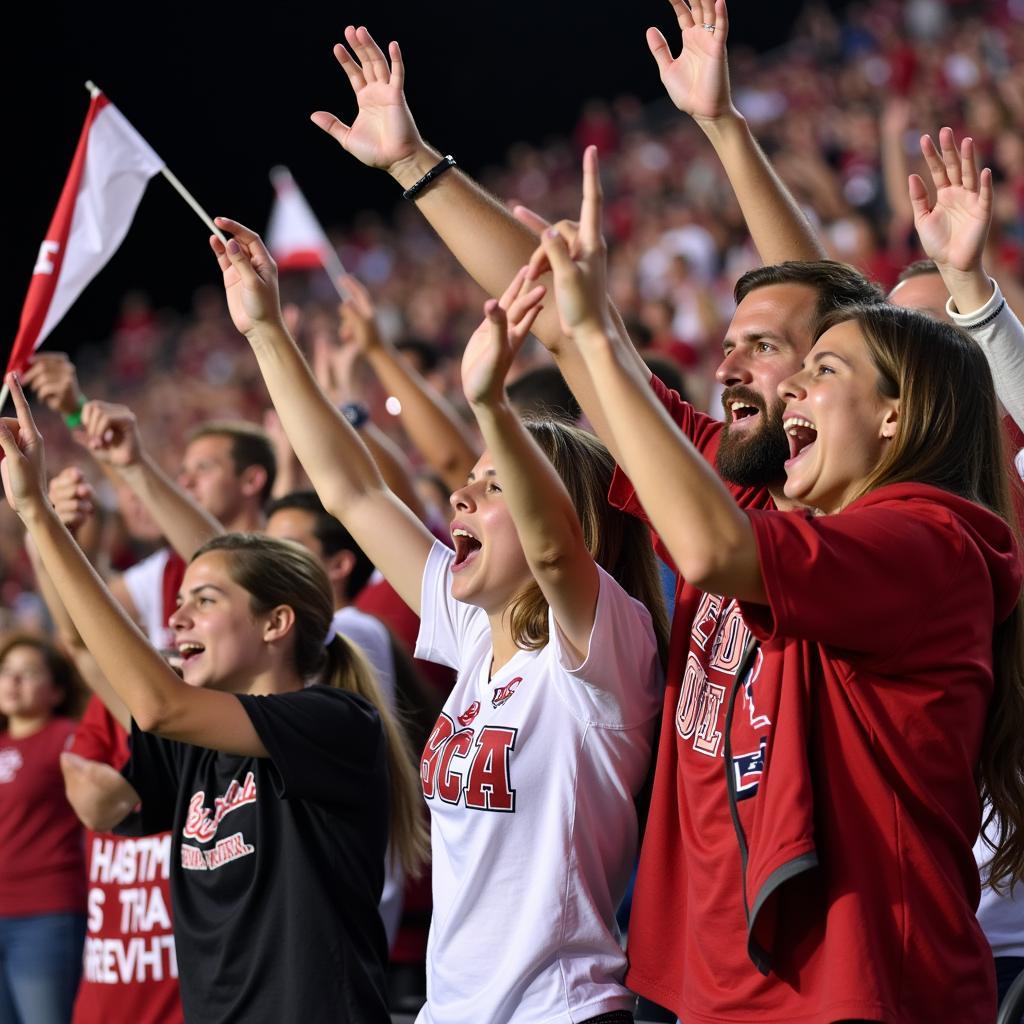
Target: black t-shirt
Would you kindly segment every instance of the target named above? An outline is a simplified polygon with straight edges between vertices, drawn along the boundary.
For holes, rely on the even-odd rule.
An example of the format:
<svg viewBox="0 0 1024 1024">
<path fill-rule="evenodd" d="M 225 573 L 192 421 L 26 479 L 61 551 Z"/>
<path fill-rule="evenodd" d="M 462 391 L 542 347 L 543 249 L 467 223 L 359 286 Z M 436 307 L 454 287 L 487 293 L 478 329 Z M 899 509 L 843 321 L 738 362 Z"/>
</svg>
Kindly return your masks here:
<svg viewBox="0 0 1024 1024">
<path fill-rule="evenodd" d="M 388 794 L 385 741 L 378 714 L 366 700 L 343 691 L 317 685 L 301 691 L 271 696 L 239 696 L 270 758 L 241 757 L 144 734 L 132 723 L 131 759 L 122 772 L 141 797 L 141 810 L 118 829 L 130 834 L 172 831 L 171 887 L 182 1002 L 189 1024 L 225 1024 L 229 1022 L 387 1024 L 385 988 L 386 939 L 377 907 L 382 889 L 388 826 Z"/>
</svg>

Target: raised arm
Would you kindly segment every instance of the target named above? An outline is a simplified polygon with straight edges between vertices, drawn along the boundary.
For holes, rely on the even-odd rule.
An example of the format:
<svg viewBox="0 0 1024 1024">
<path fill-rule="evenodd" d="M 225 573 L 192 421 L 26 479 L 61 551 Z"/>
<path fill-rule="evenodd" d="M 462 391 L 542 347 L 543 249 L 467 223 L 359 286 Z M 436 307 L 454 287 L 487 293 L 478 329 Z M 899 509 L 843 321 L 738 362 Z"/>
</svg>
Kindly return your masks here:
<svg viewBox="0 0 1024 1024">
<path fill-rule="evenodd" d="M 939 137 L 939 152 L 928 135 L 921 137 L 922 150 L 937 193 L 933 205 L 922 180 L 915 174 L 908 178 L 917 231 L 926 254 L 933 259 L 950 294 L 952 319 L 975 338 L 987 357 L 999 399 L 1018 426 L 1024 426 L 1024 328 L 984 269 L 984 253 L 993 211 L 993 188 L 991 172 L 987 167 L 979 173 L 972 139 L 964 138 L 958 149 L 952 129 L 942 128 Z"/>
<path fill-rule="evenodd" d="M 341 409 L 360 437 L 377 466 L 386 485 L 422 522 L 426 520 L 426 511 L 415 488 L 413 468 L 405 454 L 371 419 L 369 408 L 363 400 L 364 396 L 360 381 L 360 371 L 363 366 L 362 355 L 354 345 L 346 344 L 340 347 L 324 332 L 313 337 L 312 369 L 320 387 L 335 406 Z"/>
<path fill-rule="evenodd" d="M 647 43 L 656 61 L 662 82 L 675 106 L 693 118 L 714 147 L 737 198 L 754 243 L 765 265 L 792 260 L 819 260 L 826 255 L 809 222 L 770 165 L 745 120 L 732 103 L 726 49 L 729 26 L 726 0 L 694 0 L 692 8 L 683 0 L 670 0 L 681 32 L 682 52 L 674 59 L 665 37 L 657 28 L 647 29 Z"/>
<path fill-rule="evenodd" d="M 590 147 L 584 155 L 584 192 L 580 234 L 581 256 L 574 261 L 561 235 L 546 233 L 542 243 L 554 270 L 557 305 L 565 331 L 573 336 L 585 359 L 621 456 L 621 465 L 683 578 L 705 591 L 762 603 L 766 600 L 753 531 L 749 521 L 709 464 L 679 430 L 621 348 L 616 332 L 608 328 L 603 300 L 605 288 L 605 248 L 601 232 L 601 197 L 596 148 Z"/>
<path fill-rule="evenodd" d="M 157 524 L 170 546 L 187 562 L 207 540 L 224 532 L 220 523 L 200 506 L 185 491 L 172 481 L 144 448 L 134 413 L 127 406 L 98 401 L 89 401 L 82 410 L 82 425 L 85 445 L 96 459 L 110 468 L 135 493 Z"/>
<path fill-rule="evenodd" d="M 443 159 L 440 152 L 426 143 L 419 134 L 404 95 L 405 68 L 398 42 L 389 43 L 390 64 L 366 29 L 349 27 L 344 35 L 356 58 L 340 43 L 333 50 L 352 87 L 359 111 L 350 126 L 326 111 L 314 112 L 312 120 L 362 163 L 387 171 L 404 190 L 412 186 Z M 543 222 L 526 210 L 518 221 L 505 206 L 457 167 L 443 173 L 416 195 L 413 201 L 461 265 L 488 294 L 497 299 L 512 278 L 536 250 Z M 564 340 L 555 310 L 545 308 L 532 326 L 534 335 L 548 348 L 598 434 L 608 443 L 601 419 L 601 411 L 578 351 Z M 617 312 L 612 321 L 621 327 L 623 340 L 628 340 Z"/>
<path fill-rule="evenodd" d="M 274 405 L 297 456 L 326 509 L 339 519 L 408 605 L 419 611 L 421 578 L 434 538 L 416 516 L 387 488 L 374 461 L 354 430 L 325 396 L 281 319 L 276 266 L 258 235 L 237 222 L 218 217 L 218 225 L 233 234 L 226 247 L 213 235 L 210 242 L 222 270 L 229 311 L 236 328 L 249 340 Z"/>
<path fill-rule="evenodd" d="M 939 132 L 940 152 L 928 134 L 921 137 L 921 148 L 936 190 L 936 200 L 931 204 L 924 182 L 917 174 L 909 175 L 908 184 L 915 226 L 926 255 L 934 260 L 957 310 L 965 313 L 981 308 L 992 295 L 993 285 L 983 267 L 984 251 L 992 216 L 993 192 L 991 171 L 987 168 L 978 173 L 973 140 L 964 137 L 958 149 L 953 131 L 946 126 Z"/>
<path fill-rule="evenodd" d="M 516 353 L 526 338 L 544 292 L 543 286 L 535 286 L 519 295 L 527 268 L 521 269 L 499 301 L 489 300 L 484 307 L 485 319 L 466 345 L 462 365 L 463 388 L 479 425 L 528 564 L 562 632 L 582 662 L 586 659 L 596 610 L 599 582 L 597 567 L 587 547 L 575 508 L 562 480 L 510 406 L 505 389 L 505 379 Z"/>
<path fill-rule="evenodd" d="M 100 670 L 141 729 L 169 738 L 241 755 L 266 756 L 265 749 L 240 702 L 232 694 L 187 686 L 156 652 L 106 588 L 46 498 L 43 443 L 15 374 L 7 377 L 18 419 L 0 419 L 0 444 L 4 457 L 0 469 L 7 500 L 21 519 L 56 590 L 73 623 Z"/>
<path fill-rule="evenodd" d="M 351 126 L 325 110 L 313 113 L 312 121 L 334 138 L 348 152 L 368 166 L 387 171 L 403 190 L 410 188 L 442 159 L 442 154 L 422 140 L 404 96 L 405 65 L 398 42 L 391 42 L 385 56 L 366 28 L 349 26 L 344 34 L 352 53 L 341 43 L 335 45 L 334 54 L 351 85 L 358 108 Z M 534 250 L 537 238 L 529 229 L 515 220 L 504 207 L 458 168 L 446 171 L 415 197 L 415 203 L 457 259 L 490 295 L 497 297 Z M 549 313 L 539 318 L 534 331 L 542 338 L 558 330 L 557 318 Z"/>
<path fill-rule="evenodd" d="M 341 332 L 343 340 L 361 353 L 388 393 L 396 397 L 401 405 L 400 419 L 411 442 L 451 490 L 461 487 L 479 455 L 476 443 L 454 409 L 415 369 L 406 362 L 392 344 L 382 337 L 376 323 L 374 305 L 368 292 L 358 280 L 350 275 L 344 282 L 350 297 L 341 307 Z"/>
</svg>

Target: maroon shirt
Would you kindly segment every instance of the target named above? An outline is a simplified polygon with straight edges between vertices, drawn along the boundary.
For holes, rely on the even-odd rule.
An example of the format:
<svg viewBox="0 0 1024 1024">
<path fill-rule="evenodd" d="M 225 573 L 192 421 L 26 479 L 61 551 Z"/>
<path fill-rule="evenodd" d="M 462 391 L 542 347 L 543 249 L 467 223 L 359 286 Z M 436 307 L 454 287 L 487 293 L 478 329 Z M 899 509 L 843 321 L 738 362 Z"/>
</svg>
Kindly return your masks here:
<svg viewBox="0 0 1024 1024">
<path fill-rule="evenodd" d="M 68 912 L 85 912 L 85 875 L 82 827 L 66 798 L 58 755 L 70 746 L 76 723 L 58 715 L 31 736 L 14 740 L 7 732 L 0 734 L 0 916 L 21 916 Z"/>
</svg>

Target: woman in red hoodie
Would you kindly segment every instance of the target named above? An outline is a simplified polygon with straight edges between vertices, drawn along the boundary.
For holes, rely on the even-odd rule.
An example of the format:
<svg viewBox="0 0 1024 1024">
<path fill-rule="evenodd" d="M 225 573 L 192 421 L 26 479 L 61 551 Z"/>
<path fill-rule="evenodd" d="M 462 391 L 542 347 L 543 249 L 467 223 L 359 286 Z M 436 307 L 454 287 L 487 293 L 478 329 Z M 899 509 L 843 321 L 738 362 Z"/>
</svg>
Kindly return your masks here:
<svg viewBox="0 0 1024 1024">
<path fill-rule="evenodd" d="M 0 645 L 0 1021 L 31 1024 L 60 1024 L 69 1020 L 81 970 L 85 922 L 85 871 L 82 827 L 65 797 L 59 757 L 72 740 L 76 724 L 69 716 L 83 691 L 75 668 L 47 640 L 27 634 L 14 634 Z"/>
<path fill-rule="evenodd" d="M 544 258 L 552 265 L 563 330 L 578 348 L 602 407 L 610 443 L 679 573 L 705 594 L 692 626 L 696 642 L 719 622 L 715 661 L 734 681 L 727 688 L 694 678 L 674 722 L 681 737 L 696 732 L 713 753 L 699 784 L 719 801 L 704 825 L 732 835 L 732 853 L 702 867 L 696 883 L 721 894 L 714 913 L 701 920 L 703 903 L 693 900 L 684 921 L 702 937 L 705 962 L 679 964 L 686 1024 L 717 1021 L 828 1024 L 838 1021 L 991 1023 L 996 1013 L 991 953 L 975 917 L 980 885 L 971 849 L 979 829 L 982 796 L 989 799 L 999 827 L 991 877 L 999 884 L 1024 877 L 1024 619 L 1020 598 L 1022 567 L 1013 529 L 994 387 L 983 353 L 965 333 L 911 312 L 884 305 L 845 309 L 826 318 L 801 369 L 778 386 L 790 449 L 784 490 L 792 511 L 742 511 L 709 465 L 672 423 L 607 316 L 596 154 L 585 157 L 584 207 L 574 253 L 556 233 L 543 236 Z M 680 851 L 691 876 L 700 851 Z"/>
</svg>

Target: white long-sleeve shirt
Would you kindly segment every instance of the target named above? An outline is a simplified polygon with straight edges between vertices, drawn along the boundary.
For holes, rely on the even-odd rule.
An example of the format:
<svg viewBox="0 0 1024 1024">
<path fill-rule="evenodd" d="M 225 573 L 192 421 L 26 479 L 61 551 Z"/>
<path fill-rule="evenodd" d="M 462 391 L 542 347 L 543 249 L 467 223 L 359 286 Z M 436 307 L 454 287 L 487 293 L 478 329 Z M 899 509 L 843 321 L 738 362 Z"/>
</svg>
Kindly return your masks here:
<svg viewBox="0 0 1024 1024">
<path fill-rule="evenodd" d="M 1018 427 L 1024 430 L 1024 325 L 1006 302 L 997 283 L 993 281 L 993 294 L 983 307 L 970 313 L 959 313 L 951 298 L 947 303 L 947 312 L 955 324 L 969 332 L 984 352 L 993 376 L 997 396 Z M 1018 884 L 1007 897 L 999 896 L 989 885 L 983 885 L 977 916 L 996 956 L 1024 956 L 1024 886 Z M 991 851 L 980 835 L 973 849 L 984 883 L 987 879 L 987 865 L 991 858 Z M 1017 453 L 1016 463 L 1019 473 L 1022 467 L 1021 453 Z"/>
</svg>

